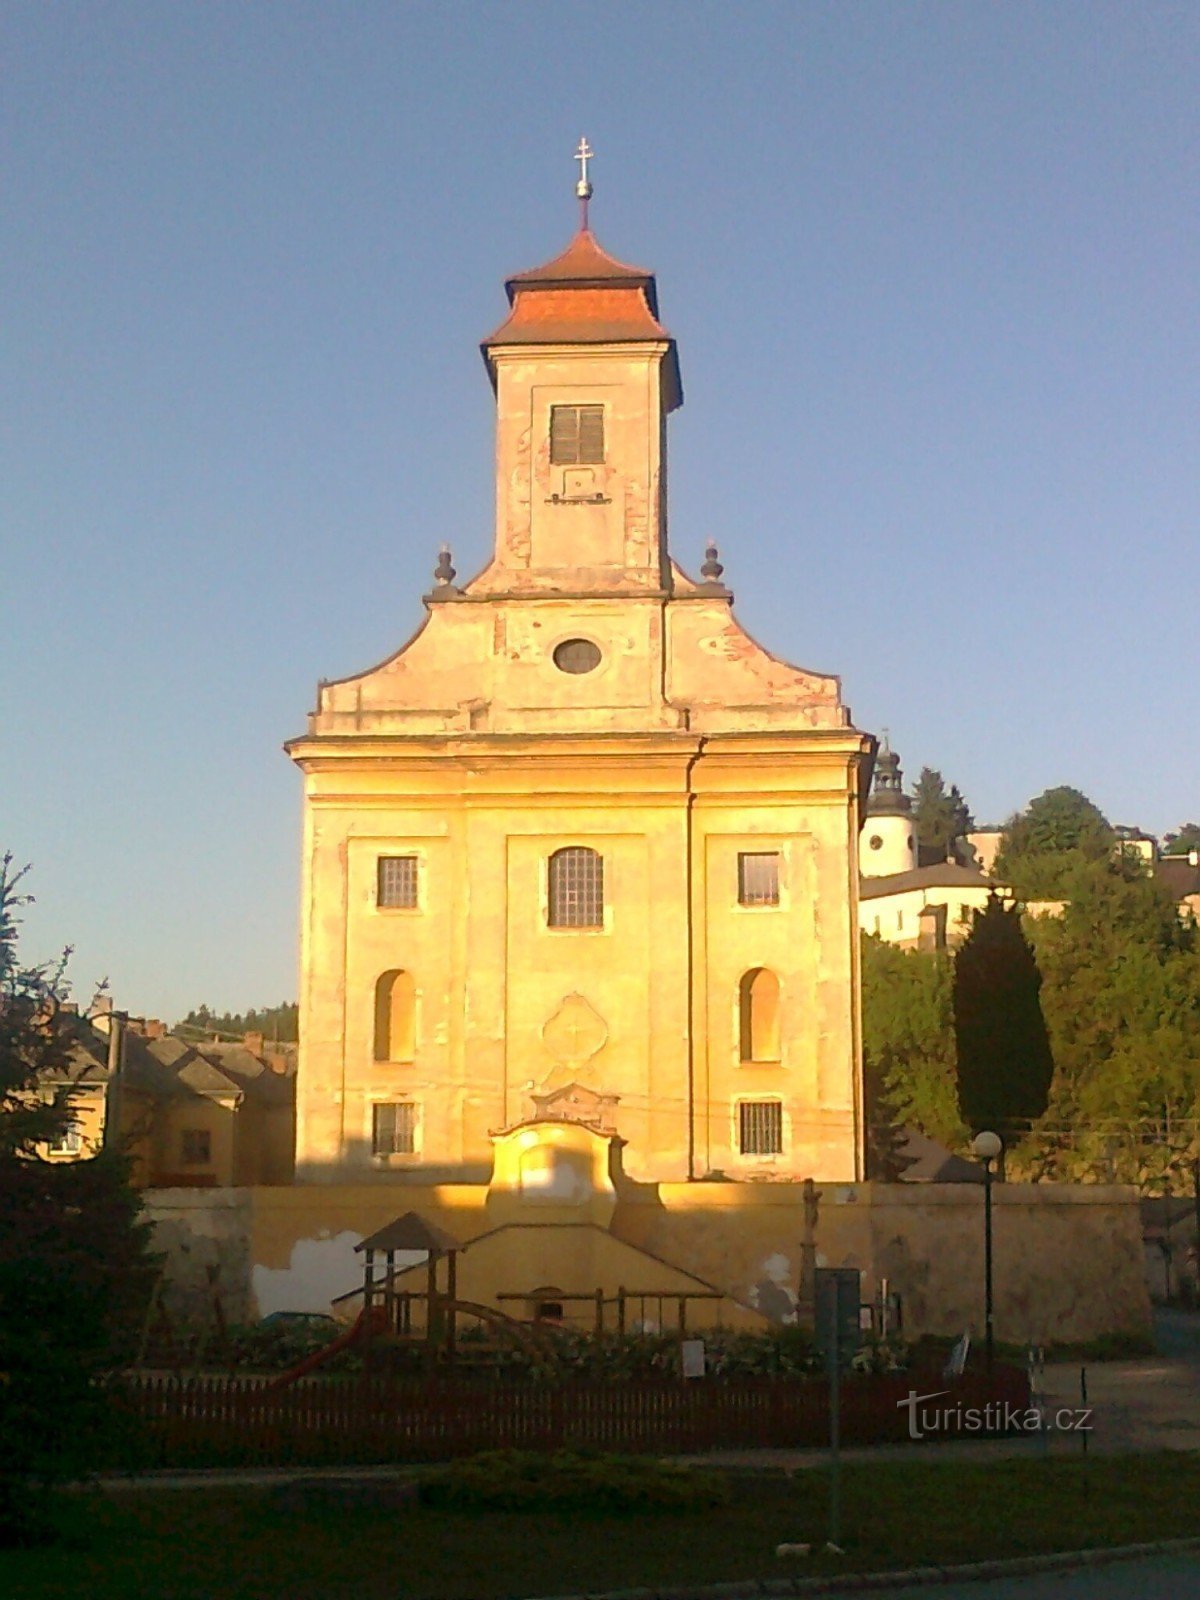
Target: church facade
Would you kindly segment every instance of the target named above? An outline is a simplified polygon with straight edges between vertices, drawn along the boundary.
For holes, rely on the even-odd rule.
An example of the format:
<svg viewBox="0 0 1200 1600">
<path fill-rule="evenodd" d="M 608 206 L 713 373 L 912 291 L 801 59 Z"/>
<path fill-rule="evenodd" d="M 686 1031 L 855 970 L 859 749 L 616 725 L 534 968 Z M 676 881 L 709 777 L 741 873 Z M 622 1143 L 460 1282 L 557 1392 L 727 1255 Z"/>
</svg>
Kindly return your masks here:
<svg viewBox="0 0 1200 1600">
<path fill-rule="evenodd" d="M 875 741 L 853 727 L 836 678 L 790 666 L 761 647 L 738 626 L 715 546 L 694 579 L 672 560 L 667 541 L 667 417 L 683 401 L 677 347 L 659 317 L 655 278 L 604 253 L 585 222 L 562 256 L 507 281 L 508 315 L 482 346 L 496 401 L 495 551 L 482 573 L 461 585 L 444 549 L 419 632 L 390 659 L 352 678 L 321 684 L 306 733 L 286 747 L 305 777 L 300 1044 L 297 1084 L 297 1181 L 330 1183 L 487 1178 L 496 1139 L 526 1127 L 525 1183 L 554 1186 L 553 1144 L 536 1132 L 575 1122 L 620 1138 L 625 1170 L 634 1180 L 862 1178 L 862 1126 L 858 1008 L 857 841 Z"/>
</svg>

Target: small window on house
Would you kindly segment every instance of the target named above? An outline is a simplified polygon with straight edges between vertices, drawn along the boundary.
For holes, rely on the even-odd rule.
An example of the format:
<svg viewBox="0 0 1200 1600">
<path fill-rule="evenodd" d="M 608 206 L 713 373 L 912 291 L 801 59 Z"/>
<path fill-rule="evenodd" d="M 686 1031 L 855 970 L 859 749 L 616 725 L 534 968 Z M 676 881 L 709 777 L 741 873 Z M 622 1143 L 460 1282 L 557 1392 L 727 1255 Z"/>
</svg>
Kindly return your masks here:
<svg viewBox="0 0 1200 1600">
<path fill-rule="evenodd" d="M 78 1123 L 73 1121 L 68 1124 L 54 1141 L 49 1145 L 49 1149 L 52 1154 L 63 1155 L 78 1155 L 82 1149 L 82 1134 Z"/>
<path fill-rule="evenodd" d="M 183 1165 L 206 1165 L 211 1163 L 211 1130 L 191 1128 L 181 1130 L 181 1152 Z"/>
<path fill-rule="evenodd" d="M 418 905 L 418 865 L 416 855 L 386 856 L 378 858 L 377 905 L 386 908 L 416 909 Z"/>
<path fill-rule="evenodd" d="M 602 928 L 604 906 L 603 859 L 596 851 L 585 847 L 568 847 L 555 852 L 548 861 L 548 923 L 552 928 Z"/>
<path fill-rule="evenodd" d="M 604 409 L 602 405 L 564 406 L 551 406 L 550 421 L 550 460 L 553 465 L 598 464 L 604 462 Z"/>
<path fill-rule="evenodd" d="M 376 1103 L 372 1109 L 372 1151 L 374 1155 L 411 1154 L 416 1151 L 416 1104 L 408 1102 L 394 1103 Z"/>
<path fill-rule="evenodd" d="M 740 1058 L 744 1063 L 763 1062 L 776 1062 L 780 1060 L 780 988 L 777 976 L 767 968 L 755 968 L 744 974 L 739 985 L 739 1014 Z"/>
<path fill-rule="evenodd" d="M 392 970 L 382 974 L 377 981 L 375 993 L 374 1056 L 375 1061 L 411 1061 L 415 1054 L 415 1030 L 416 1010 L 415 983 L 411 973 L 401 970 Z"/>
<path fill-rule="evenodd" d="M 746 906 L 775 906 L 779 904 L 779 852 L 763 853 L 738 853 L 738 896 L 740 904 Z"/>
<path fill-rule="evenodd" d="M 741 1101 L 738 1106 L 738 1132 L 740 1153 L 744 1155 L 770 1155 L 783 1153 L 782 1104 L 778 1101 Z"/>
</svg>

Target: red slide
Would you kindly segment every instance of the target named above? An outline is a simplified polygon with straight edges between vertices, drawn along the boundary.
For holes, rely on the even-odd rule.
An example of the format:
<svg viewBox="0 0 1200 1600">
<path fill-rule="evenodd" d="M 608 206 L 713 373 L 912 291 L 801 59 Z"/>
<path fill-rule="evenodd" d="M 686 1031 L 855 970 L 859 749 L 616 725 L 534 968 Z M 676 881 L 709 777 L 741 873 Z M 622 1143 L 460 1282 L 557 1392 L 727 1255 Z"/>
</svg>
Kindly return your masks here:
<svg viewBox="0 0 1200 1600">
<path fill-rule="evenodd" d="M 337 1354 L 365 1338 L 386 1331 L 387 1317 L 385 1307 L 375 1306 L 369 1310 L 364 1309 L 349 1328 L 330 1343 L 309 1355 L 292 1368 L 276 1377 L 267 1387 L 272 1389 L 286 1386 L 313 1371 Z"/>
</svg>

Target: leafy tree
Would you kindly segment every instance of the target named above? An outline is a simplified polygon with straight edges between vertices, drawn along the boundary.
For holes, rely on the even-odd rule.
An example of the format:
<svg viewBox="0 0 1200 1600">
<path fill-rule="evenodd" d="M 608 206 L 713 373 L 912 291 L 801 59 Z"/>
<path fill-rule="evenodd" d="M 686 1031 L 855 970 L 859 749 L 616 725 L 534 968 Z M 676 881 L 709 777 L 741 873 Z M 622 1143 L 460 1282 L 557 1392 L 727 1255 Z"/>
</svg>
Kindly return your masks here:
<svg viewBox="0 0 1200 1600">
<path fill-rule="evenodd" d="M 976 914 L 969 935 L 957 951 L 954 962 L 953 1005 L 958 1101 L 963 1120 L 973 1134 L 989 1128 L 1003 1137 L 1006 1147 L 1016 1142 L 1045 1111 L 1055 1066 L 1039 996 L 1042 982 L 1032 948 L 1024 934 L 1018 907 L 1005 905 L 993 894 L 982 912 Z"/>
<path fill-rule="evenodd" d="M 1061 1179 L 1128 1182 L 1149 1193 L 1190 1190 L 1200 1111 L 1200 935 L 1194 926 L 1181 921 L 1169 893 L 1141 861 L 1125 855 L 1077 866 L 1068 884 L 1070 898 L 1061 917 L 1035 920 L 1031 931 L 1044 979 L 1043 1006 L 1057 1068 L 1046 1114 L 1030 1145 L 1038 1173 Z"/>
<path fill-rule="evenodd" d="M 54 1481 L 88 1472 L 110 1412 L 102 1389 L 93 1381 L 121 1359 L 149 1282 L 145 1226 L 137 1221 L 140 1201 L 128 1182 L 128 1163 L 110 1150 L 85 1161 L 53 1163 L 43 1157 L 44 1146 L 66 1130 L 71 1114 L 70 1076 L 78 1018 L 64 1008 L 66 955 L 58 963 L 22 967 L 18 951 L 19 910 L 27 901 L 9 855 L 0 864 L 0 1395 L 0 1545 L 27 1542 L 46 1533 L 45 1492 Z M 46 1089 L 48 1073 L 63 1081 L 57 1090 Z"/>
<path fill-rule="evenodd" d="M 894 1176 L 894 1137 L 900 1127 L 912 1127 L 949 1146 L 959 1145 L 966 1135 L 956 1103 L 950 962 L 946 954 L 903 950 L 874 936 L 862 936 L 863 1042 L 868 1135 L 873 1175 Z"/>
<path fill-rule="evenodd" d="M 1097 807 L 1078 790 L 1066 785 L 1047 790 L 1030 802 L 1026 810 L 1009 819 L 993 873 L 1001 881 L 1012 886 L 1020 900 L 1054 900 L 1065 898 L 1070 877 L 1080 865 L 1105 858 L 1112 850 L 1116 834 Z"/>
<path fill-rule="evenodd" d="M 1174 855 L 1184 855 L 1193 850 L 1200 849 L 1200 822 L 1185 822 L 1177 831 L 1164 835 L 1164 853 Z"/>
<path fill-rule="evenodd" d="M 955 842 L 969 833 L 974 825 L 971 813 L 956 784 L 947 789 L 940 770 L 923 767 L 913 791 L 913 814 L 920 844 L 932 849 L 936 848 L 942 857 L 948 856 Z"/>
</svg>

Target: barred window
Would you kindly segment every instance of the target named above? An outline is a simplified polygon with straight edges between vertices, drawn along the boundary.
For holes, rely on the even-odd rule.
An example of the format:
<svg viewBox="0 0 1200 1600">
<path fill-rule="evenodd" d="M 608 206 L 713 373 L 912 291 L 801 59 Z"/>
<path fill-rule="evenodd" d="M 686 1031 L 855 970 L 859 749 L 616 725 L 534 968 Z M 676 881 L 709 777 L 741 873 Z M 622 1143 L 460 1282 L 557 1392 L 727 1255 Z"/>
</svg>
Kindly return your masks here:
<svg viewBox="0 0 1200 1600">
<path fill-rule="evenodd" d="M 181 1148 L 182 1160 L 185 1165 L 206 1165 L 211 1163 L 211 1133 L 209 1129 L 181 1129 Z"/>
<path fill-rule="evenodd" d="M 738 853 L 738 893 L 739 903 L 746 906 L 759 905 L 779 905 L 779 852 L 764 852 L 760 853 Z"/>
<path fill-rule="evenodd" d="M 376 1103 L 372 1109 L 372 1150 L 374 1155 L 408 1154 L 416 1152 L 416 1104 L 409 1102 L 394 1103 Z"/>
<path fill-rule="evenodd" d="M 550 927 L 563 928 L 594 928 L 603 926 L 604 895 L 603 884 L 603 858 L 594 850 L 584 847 L 567 847 L 556 852 L 549 858 L 548 907 Z"/>
<path fill-rule="evenodd" d="M 552 406 L 550 414 L 550 460 L 553 465 L 597 464 L 604 462 L 604 409 L 602 405 Z"/>
<path fill-rule="evenodd" d="M 378 860 L 377 905 L 386 908 L 416 909 L 418 904 L 418 868 L 417 857 L 413 855 L 398 856 L 380 856 Z"/>
<path fill-rule="evenodd" d="M 783 1149 L 782 1106 L 780 1101 L 740 1101 L 738 1107 L 739 1135 L 739 1152 L 744 1155 L 760 1155 L 781 1154 Z"/>
</svg>

